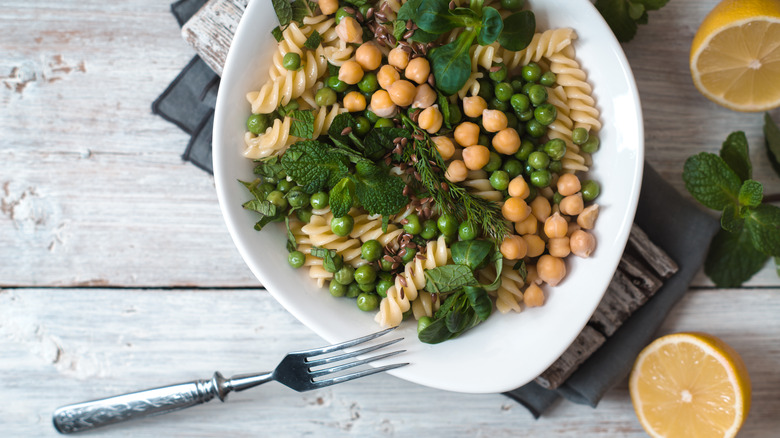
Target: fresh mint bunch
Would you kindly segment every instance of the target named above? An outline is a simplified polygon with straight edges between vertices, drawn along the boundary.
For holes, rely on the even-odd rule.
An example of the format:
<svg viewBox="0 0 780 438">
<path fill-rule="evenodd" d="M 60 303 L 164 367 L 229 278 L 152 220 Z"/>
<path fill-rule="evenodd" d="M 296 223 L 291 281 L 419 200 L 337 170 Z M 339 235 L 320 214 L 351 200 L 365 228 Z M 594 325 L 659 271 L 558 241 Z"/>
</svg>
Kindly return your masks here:
<svg viewBox="0 0 780 438">
<path fill-rule="evenodd" d="M 763 185 L 752 179 L 752 165 L 750 161 L 748 143 L 744 133 L 738 130 L 730 134 L 722 146 L 719 155 L 704 152 L 688 158 L 684 166 L 683 177 L 687 189 L 696 200 L 708 207 L 721 212 L 721 229 L 712 240 L 704 268 L 705 272 L 718 287 L 738 287 L 761 269 L 769 257 L 780 257 L 780 208 L 764 202 Z M 766 116 L 765 132 L 775 133 L 767 136 L 767 150 L 780 150 L 780 134 L 771 119 Z"/>
<path fill-rule="evenodd" d="M 628 42 L 634 37 L 640 24 L 647 24 L 648 20 L 648 11 L 652 11 L 657 10 L 666 5 L 669 0 L 596 0 L 595 5 L 605 19 L 615 35 L 620 42 Z"/>
</svg>

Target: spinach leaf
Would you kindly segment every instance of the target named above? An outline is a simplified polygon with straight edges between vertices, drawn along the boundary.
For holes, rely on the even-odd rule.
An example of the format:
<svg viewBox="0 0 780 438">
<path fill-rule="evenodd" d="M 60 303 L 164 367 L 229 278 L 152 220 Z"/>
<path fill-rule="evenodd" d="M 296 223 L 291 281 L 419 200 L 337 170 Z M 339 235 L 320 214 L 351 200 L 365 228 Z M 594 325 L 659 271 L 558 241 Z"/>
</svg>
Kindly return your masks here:
<svg viewBox="0 0 780 438">
<path fill-rule="evenodd" d="M 480 285 L 484 288 L 489 291 L 493 291 L 498 289 L 502 283 L 503 260 L 503 256 L 499 251 L 495 251 L 492 256 L 491 259 L 495 267 L 496 273 L 496 277 L 493 282 L 487 285 Z M 526 275 L 523 275 L 524 280 Z"/>
<path fill-rule="evenodd" d="M 417 10 L 417 14 L 414 20 L 418 27 L 426 32 L 440 34 L 451 31 L 456 28 L 465 26 L 464 19 L 452 13 L 449 9 L 447 0 L 422 0 Z"/>
<path fill-rule="evenodd" d="M 417 12 L 421 4 L 422 0 L 409 0 L 402 5 L 397 14 L 397 19 L 403 21 L 414 20 L 418 16 Z"/>
<path fill-rule="evenodd" d="M 518 51 L 526 48 L 532 40 L 536 29 L 535 15 L 530 11 L 519 11 L 507 17 L 502 21 L 504 26 L 498 38 L 500 45 L 509 50 Z"/>
<path fill-rule="evenodd" d="M 422 342 L 430 344 L 438 344 L 451 338 L 452 334 L 447 327 L 445 321 L 442 317 L 441 319 L 436 319 L 418 334 L 418 339 Z"/>
<path fill-rule="evenodd" d="M 456 242 L 451 245 L 451 251 L 453 262 L 458 265 L 464 265 L 473 270 L 481 269 L 485 265 L 487 258 L 494 246 L 492 242 L 484 240 L 471 240 L 469 241 L 460 241 Z"/>
<path fill-rule="evenodd" d="M 477 38 L 478 45 L 489 45 L 498 39 L 504 28 L 504 23 L 499 13 L 495 8 L 487 7 L 482 10 L 483 16 L 482 14 L 481 28 Z"/>
<path fill-rule="evenodd" d="M 469 49 L 474 38 L 475 34 L 473 30 L 461 33 L 456 40 L 443 46 L 433 49 L 428 56 L 431 63 L 437 88 L 448 95 L 456 94 L 468 79 L 471 73 L 471 60 L 469 54 Z"/>
<path fill-rule="evenodd" d="M 468 266 L 460 265 L 447 265 L 424 271 L 426 279 L 426 285 L 425 290 L 431 293 L 444 293 L 458 290 L 465 286 L 477 286 L 478 282 L 475 277 L 472 270 Z"/>
<path fill-rule="evenodd" d="M 473 287 L 469 286 L 464 288 L 464 293 L 468 298 L 469 304 L 481 321 L 486 321 L 492 312 L 492 302 L 489 297 L 486 290 L 480 287 Z"/>
</svg>

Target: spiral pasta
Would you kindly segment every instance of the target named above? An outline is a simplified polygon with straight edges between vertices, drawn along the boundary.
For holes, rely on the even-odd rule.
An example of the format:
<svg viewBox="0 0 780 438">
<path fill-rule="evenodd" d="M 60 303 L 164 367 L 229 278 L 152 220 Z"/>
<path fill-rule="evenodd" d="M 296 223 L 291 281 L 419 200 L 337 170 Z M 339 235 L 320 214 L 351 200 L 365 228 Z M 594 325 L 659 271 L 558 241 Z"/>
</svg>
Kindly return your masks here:
<svg viewBox="0 0 780 438">
<path fill-rule="evenodd" d="M 360 267 L 368 262 L 361 258 L 361 247 L 362 243 L 358 239 L 338 236 L 331 230 L 330 222 L 334 215 L 330 212 L 320 216 L 312 215 L 310 222 L 301 228 L 302 232 L 306 234 L 313 246 L 334 250 L 343 257 L 344 262 L 349 264 L 354 267 Z"/>
<path fill-rule="evenodd" d="M 519 66 L 521 67 L 531 62 L 538 62 L 544 57 L 549 57 L 569 46 L 576 37 L 574 30 L 570 28 L 559 28 L 557 29 L 551 29 L 534 35 L 530 44 L 524 49 L 520 51 L 512 51 L 501 48 L 497 49 L 497 55 L 501 58 L 508 69 L 513 70 Z"/>
<path fill-rule="evenodd" d="M 354 225 L 349 237 L 359 239 L 363 242 L 371 240 L 377 240 L 384 247 L 391 245 L 395 242 L 399 235 L 403 234 L 403 230 L 392 224 L 388 224 L 387 231 L 382 231 L 382 220 L 380 215 L 370 215 L 366 213 L 358 214 L 353 214 L 356 212 L 350 212 L 354 219 Z"/>
<path fill-rule="evenodd" d="M 468 192 L 487 200 L 499 202 L 504 200 L 503 194 L 499 191 L 494 189 L 489 181 L 487 173 L 483 170 L 472 170 L 468 172 L 466 179 L 459 184 L 464 187 L 465 187 Z"/>
<path fill-rule="evenodd" d="M 480 72 L 472 72 L 467 80 L 458 92 L 458 97 L 462 99 L 468 95 L 472 96 L 476 96 L 480 90 L 480 86 L 479 79 L 482 79 L 484 77 L 484 73 Z"/>
<path fill-rule="evenodd" d="M 569 116 L 574 122 L 574 128 L 582 127 L 590 131 L 598 131 L 601 127 L 598 110 L 595 106 L 595 101 L 592 95 L 592 87 L 587 81 L 587 76 L 574 58 L 574 52 L 571 46 L 564 50 L 549 56 L 550 62 L 550 70 L 557 75 L 557 83 L 563 87 L 566 93 L 570 110 Z"/>
<path fill-rule="evenodd" d="M 523 293 L 521 289 L 525 284 L 522 277 L 518 271 L 513 268 L 514 261 L 505 260 L 503 264 L 501 276 L 501 284 L 497 290 L 489 293 L 495 296 L 496 309 L 502 313 L 508 313 L 509 311 L 522 312 L 521 304 L 523 300 Z M 482 282 L 487 283 L 493 282 L 496 277 L 496 269 L 491 267 L 480 272 L 480 278 Z"/>
<path fill-rule="evenodd" d="M 487 46 L 477 45 L 471 46 L 470 53 L 472 72 L 478 71 L 478 66 L 488 70 L 492 67 L 494 63 L 502 62 L 502 59 L 499 55 L 500 46 L 497 41 Z"/>
<path fill-rule="evenodd" d="M 403 318 L 403 313 L 412 308 L 416 318 L 424 316 L 432 316 L 438 305 L 439 297 L 424 291 L 425 281 L 424 271 L 430 269 L 447 264 L 449 257 L 449 250 L 446 244 L 444 236 L 440 236 L 438 240 L 429 242 L 426 247 L 425 259 L 418 257 L 404 266 L 404 272 L 396 276 L 394 285 L 387 290 L 387 295 L 380 303 L 380 308 L 374 319 L 383 327 L 398 326 Z M 413 304 L 417 299 L 421 301 L 417 304 Z"/>
<path fill-rule="evenodd" d="M 333 278 L 334 274 L 324 269 L 322 259 L 311 255 L 312 245 L 311 240 L 307 234 L 302 231 L 303 223 L 297 220 L 290 220 L 290 229 L 296 240 L 297 250 L 305 254 L 304 267 L 308 267 L 308 276 L 316 280 L 317 287 L 322 288 L 325 284 L 325 282 Z"/>
<path fill-rule="evenodd" d="M 563 87 L 560 85 L 549 89 L 548 102 L 556 107 L 557 113 L 556 120 L 548 126 L 548 135 L 550 139 L 560 139 L 566 142 L 566 153 L 561 160 L 562 169 L 567 172 L 587 171 L 588 167 L 585 157 L 581 154 L 579 146 L 572 142 L 572 130 L 574 127 L 574 123 L 569 116 L 570 112 L 568 97 Z"/>
</svg>

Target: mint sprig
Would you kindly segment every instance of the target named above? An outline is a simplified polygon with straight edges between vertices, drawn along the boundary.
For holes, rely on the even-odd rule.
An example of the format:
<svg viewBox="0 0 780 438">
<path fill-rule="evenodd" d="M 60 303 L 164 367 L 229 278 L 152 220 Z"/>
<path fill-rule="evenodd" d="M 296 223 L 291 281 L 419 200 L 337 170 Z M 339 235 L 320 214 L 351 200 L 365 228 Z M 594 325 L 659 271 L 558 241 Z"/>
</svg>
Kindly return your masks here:
<svg viewBox="0 0 780 438">
<path fill-rule="evenodd" d="M 648 20 L 648 11 L 654 11 L 659 9 L 667 4 L 669 0 L 596 0 L 595 5 L 606 21 L 619 41 L 622 42 L 628 42 L 634 37 L 640 24 L 647 24 Z"/>
<path fill-rule="evenodd" d="M 761 269 L 769 257 L 780 257 L 780 208 L 764 202 L 763 184 L 752 179 L 752 165 L 750 161 L 748 144 L 745 133 L 738 131 L 730 134 L 723 144 L 719 154 L 701 153 L 688 158 L 684 164 L 683 177 L 687 189 L 696 200 L 709 208 L 721 211 L 721 229 L 712 240 L 705 264 L 705 272 L 718 287 L 738 287 Z M 773 148 L 780 150 L 780 135 L 773 135 L 777 127 L 767 115 L 764 130 L 767 134 L 767 149 L 771 156 Z"/>
</svg>

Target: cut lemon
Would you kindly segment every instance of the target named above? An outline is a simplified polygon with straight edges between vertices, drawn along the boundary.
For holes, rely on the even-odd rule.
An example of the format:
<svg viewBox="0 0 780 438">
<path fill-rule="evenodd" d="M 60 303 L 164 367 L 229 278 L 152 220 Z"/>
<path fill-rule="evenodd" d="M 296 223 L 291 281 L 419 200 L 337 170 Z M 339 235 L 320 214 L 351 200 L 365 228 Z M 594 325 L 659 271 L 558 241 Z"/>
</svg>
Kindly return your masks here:
<svg viewBox="0 0 780 438">
<path fill-rule="evenodd" d="M 721 105 L 734 110 L 750 112 L 767 110 L 780 106 L 780 0 L 723 0 L 708 14 L 700 26 L 693 40 L 690 55 L 690 69 L 695 86 L 704 96 Z"/>
<path fill-rule="evenodd" d="M 637 358 L 630 376 L 629 387 L 634 408 L 640 422 L 649 435 L 656 437 L 732 437 L 736 435 L 748 413 L 750 407 L 751 387 L 748 372 L 740 356 L 727 344 L 714 336 L 701 333 L 678 333 L 658 338 L 644 349 Z"/>
</svg>

